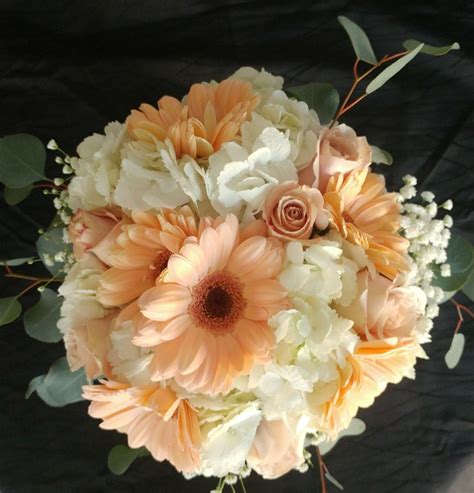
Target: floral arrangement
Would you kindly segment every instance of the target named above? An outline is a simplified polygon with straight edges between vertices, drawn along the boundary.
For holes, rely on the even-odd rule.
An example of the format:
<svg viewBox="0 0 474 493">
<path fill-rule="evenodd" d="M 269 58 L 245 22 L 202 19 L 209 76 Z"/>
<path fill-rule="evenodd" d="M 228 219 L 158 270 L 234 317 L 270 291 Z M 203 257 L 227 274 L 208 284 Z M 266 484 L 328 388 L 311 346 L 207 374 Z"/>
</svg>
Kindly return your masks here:
<svg viewBox="0 0 474 493">
<path fill-rule="evenodd" d="M 122 473 L 136 457 L 149 453 L 157 461 L 167 460 L 188 478 L 198 475 L 219 477 L 218 491 L 241 480 L 253 470 L 265 478 L 276 478 L 295 468 L 304 472 L 312 460 L 308 447 L 316 446 L 322 481 L 333 480 L 321 456 L 342 434 L 363 432 L 364 424 L 356 418 L 358 409 L 368 407 L 389 385 L 414 376 L 417 358 L 427 358 L 422 346 L 429 341 L 439 305 L 460 289 L 473 296 L 473 250 L 469 242 L 451 234 L 452 218 L 441 211 L 452 209 L 452 201 L 437 205 L 431 192 L 416 193 L 416 178 L 407 175 L 399 192 L 388 192 L 378 164 L 392 164 L 391 154 L 373 145 L 340 120 L 351 108 L 378 89 L 420 53 L 439 56 L 460 46 L 434 47 L 410 39 L 402 52 L 377 59 L 365 33 L 348 18 L 339 18 L 355 49 L 354 83 L 343 102 L 332 85 L 319 83 L 283 90 L 283 78 L 245 66 L 223 81 L 194 84 L 182 100 L 167 95 L 131 111 L 125 123 L 110 122 L 101 133 L 85 138 L 72 158 L 52 140 L 48 144 L 63 172 L 54 178 L 45 178 L 46 149 L 36 137 L 20 134 L 0 139 L 0 174 L 6 201 L 13 205 L 26 197 L 35 185 L 53 198 L 58 215 L 37 242 L 39 256 L 52 276 L 38 277 L 19 272 L 16 268 L 36 262 L 35 257 L 3 261 L 7 276 L 31 282 L 18 296 L 0 299 L 1 324 L 9 323 L 21 314 L 20 295 L 36 287 L 42 298 L 24 314 L 25 329 L 30 336 L 45 342 L 64 341 L 67 356 L 54 363 L 48 373 L 35 378 L 27 389 L 55 407 L 85 399 L 90 401 L 89 414 L 100 421 L 100 428 L 125 433 L 129 444 L 113 448 L 108 461 L 113 472 Z M 458 325 L 446 362 L 452 368 L 461 357 L 463 338 Z M 363 92 L 356 96 L 361 83 L 378 70 Z M 454 301 L 461 318 L 467 308 Z M 58 293 L 49 286 L 59 283 Z"/>
</svg>

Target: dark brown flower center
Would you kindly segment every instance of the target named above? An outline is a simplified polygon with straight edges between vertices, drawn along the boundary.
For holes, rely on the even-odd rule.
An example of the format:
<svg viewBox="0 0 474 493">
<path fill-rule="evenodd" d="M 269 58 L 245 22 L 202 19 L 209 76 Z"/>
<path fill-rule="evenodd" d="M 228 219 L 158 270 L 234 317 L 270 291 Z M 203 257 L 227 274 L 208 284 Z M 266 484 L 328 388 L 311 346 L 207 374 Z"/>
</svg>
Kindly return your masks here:
<svg viewBox="0 0 474 493">
<path fill-rule="evenodd" d="M 232 331 L 237 322 L 242 318 L 247 302 L 243 295 L 243 287 L 239 279 L 231 274 L 224 272 L 218 272 L 209 275 L 202 280 L 193 288 L 192 295 L 193 299 L 189 307 L 188 311 L 195 324 L 215 334 L 224 334 Z"/>
</svg>

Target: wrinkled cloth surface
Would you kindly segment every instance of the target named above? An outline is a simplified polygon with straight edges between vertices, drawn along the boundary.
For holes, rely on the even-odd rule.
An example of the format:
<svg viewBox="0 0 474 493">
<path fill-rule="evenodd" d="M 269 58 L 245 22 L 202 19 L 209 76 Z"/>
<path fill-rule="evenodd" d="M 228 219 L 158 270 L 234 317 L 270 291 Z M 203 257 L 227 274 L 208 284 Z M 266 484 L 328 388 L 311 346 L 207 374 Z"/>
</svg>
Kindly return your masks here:
<svg viewBox="0 0 474 493">
<path fill-rule="evenodd" d="M 454 204 L 455 230 L 473 241 L 474 131 L 474 63 L 473 54 L 474 4 L 469 1 L 335 1 L 161 0 L 43 1 L 0 0 L 0 136 L 20 132 L 33 133 L 45 141 L 53 137 L 71 154 L 84 136 L 101 131 L 108 120 L 124 120 L 130 110 L 145 101 L 153 103 L 165 94 L 181 97 L 193 82 L 224 78 L 243 65 L 261 66 L 285 77 L 287 87 L 316 81 L 333 83 L 343 96 L 351 85 L 354 56 L 348 39 L 335 17 L 344 14 L 359 23 L 367 32 L 378 56 L 399 51 L 403 40 L 412 38 L 443 45 L 459 40 L 462 49 L 439 59 L 422 55 L 380 90 L 359 105 L 344 120 L 372 143 L 390 151 L 396 162 L 383 170 L 390 188 L 399 188 L 406 173 L 417 175 L 422 189 L 433 190 L 439 202 L 452 197 Z M 443 362 L 458 318 L 453 304 L 445 303 L 433 331 L 433 342 L 425 347 L 430 359 L 417 363 L 417 379 L 389 387 L 370 409 L 359 412 L 368 429 L 362 436 L 344 439 L 324 458 L 330 472 L 349 493 L 466 493 L 474 491 L 474 323 L 467 319 L 461 330 L 466 334 L 466 350 L 459 366 L 451 372 Z M 115 476 L 107 470 L 107 453 L 114 444 L 125 443 L 124 435 L 100 430 L 97 421 L 87 416 L 85 402 L 59 409 L 49 408 L 35 396 L 25 402 L 24 393 L 30 379 L 48 370 L 50 364 L 64 353 L 62 344 L 43 344 L 27 337 L 20 322 L 0 329 L 0 489 L 1 493 L 138 492 L 207 492 L 218 484 L 214 479 L 185 480 L 167 463 L 156 463 L 150 458 L 139 459 L 123 477 Z M 0 259 L 32 254 L 38 227 L 47 227 L 55 213 L 52 206 L 37 189 L 25 202 L 11 209 L 0 199 Z M 295 471 L 275 481 L 265 481 L 253 474 L 246 482 L 247 492 L 320 492 L 318 467 L 303 475 Z M 1 297 L 16 294 L 24 284 L 0 278 Z M 39 294 L 31 292 L 22 301 L 24 308 L 33 305 Z M 460 302 L 469 303 L 464 295 L 457 295 Z M 328 493 L 338 490 L 328 483 Z"/>
</svg>

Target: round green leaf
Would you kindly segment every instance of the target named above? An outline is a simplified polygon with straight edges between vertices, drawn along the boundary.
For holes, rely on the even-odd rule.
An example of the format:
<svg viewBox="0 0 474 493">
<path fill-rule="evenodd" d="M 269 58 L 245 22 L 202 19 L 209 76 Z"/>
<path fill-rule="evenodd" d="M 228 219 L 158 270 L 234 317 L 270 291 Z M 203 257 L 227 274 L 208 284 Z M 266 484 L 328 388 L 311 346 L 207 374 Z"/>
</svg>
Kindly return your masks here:
<svg viewBox="0 0 474 493">
<path fill-rule="evenodd" d="M 370 42 L 365 32 L 354 22 L 344 16 L 339 16 L 338 20 L 349 36 L 352 45 L 357 57 L 361 60 L 373 65 L 377 64 L 377 60 Z"/>
<path fill-rule="evenodd" d="M 0 299 L 0 326 L 8 324 L 14 321 L 21 314 L 22 308 L 21 304 L 16 297 L 8 297 Z"/>
<path fill-rule="evenodd" d="M 108 458 L 108 467 L 111 472 L 117 475 L 120 475 L 126 472 L 130 466 L 138 457 L 143 455 L 147 455 L 146 449 L 142 448 L 132 449 L 125 445 L 117 445 L 112 448 L 109 453 Z"/>
<path fill-rule="evenodd" d="M 29 398 L 38 388 L 43 382 L 46 376 L 47 375 L 39 375 L 31 380 L 25 393 L 25 399 L 29 399 Z"/>
<path fill-rule="evenodd" d="M 83 368 L 75 372 L 71 372 L 66 358 L 62 357 L 53 364 L 50 369 L 43 382 L 36 388 L 36 392 L 44 402 L 53 407 L 60 407 L 83 400 L 82 395 L 82 387 L 88 383 Z"/>
<path fill-rule="evenodd" d="M 22 188 L 13 188 L 5 187 L 4 192 L 4 197 L 7 204 L 12 206 L 17 204 L 23 201 L 29 195 L 33 188 L 32 183 Z"/>
<path fill-rule="evenodd" d="M 462 289 L 465 295 L 472 301 L 474 301 L 474 268 L 471 268 L 471 272 L 467 280 Z"/>
<path fill-rule="evenodd" d="M 447 262 L 450 266 L 451 272 L 451 277 L 441 277 L 439 266 L 434 266 L 433 270 L 436 277 L 434 284 L 446 291 L 446 292 L 457 291 L 463 288 L 471 274 L 474 260 L 474 251 L 472 246 L 469 241 L 458 235 L 453 235 L 450 240 L 447 250 Z"/>
<path fill-rule="evenodd" d="M 22 188 L 44 178 L 44 170 L 46 158 L 46 151 L 44 146 L 40 140 L 32 135 L 24 134 L 17 134 L 4 137 L 0 141 L 0 181 L 10 188 Z"/>
<path fill-rule="evenodd" d="M 450 45 L 442 46 L 439 47 L 420 42 L 420 41 L 412 39 L 404 41 L 403 45 L 406 50 L 411 51 L 413 50 L 421 44 L 424 45 L 420 53 L 422 53 L 434 56 L 441 56 L 446 54 L 452 50 L 459 50 L 460 48 L 459 43 L 455 42 Z"/>
<path fill-rule="evenodd" d="M 333 118 L 339 105 L 340 98 L 336 89 L 330 83 L 311 83 L 306 85 L 294 87 L 287 89 L 286 92 L 288 95 L 305 102 L 310 108 L 315 110 L 320 120 L 321 124 L 328 124 Z"/>
<path fill-rule="evenodd" d="M 63 300 L 53 291 L 49 289 L 45 289 L 41 294 L 41 298 L 39 302 L 25 312 L 24 319 L 25 330 L 29 336 L 46 343 L 54 343 L 62 340 L 62 335 L 57 327 L 57 323 L 60 317 L 60 308 Z"/>
<path fill-rule="evenodd" d="M 54 262 L 54 258 L 57 253 L 70 250 L 70 246 L 65 244 L 63 236 L 64 228 L 52 228 L 38 238 L 36 245 L 39 256 L 48 270 L 55 276 L 62 272 L 64 267 L 63 262 Z"/>
<path fill-rule="evenodd" d="M 374 92 L 380 88 L 389 80 L 393 77 L 407 65 L 422 49 L 424 45 L 420 44 L 413 50 L 404 56 L 395 61 L 375 77 L 368 85 L 366 89 L 366 93 L 369 94 Z"/>
<path fill-rule="evenodd" d="M 451 342 L 450 348 L 449 349 L 445 356 L 445 362 L 448 368 L 451 369 L 455 368 L 458 364 L 461 358 L 464 348 L 465 342 L 465 338 L 463 334 L 458 332 L 454 336 Z"/>
</svg>

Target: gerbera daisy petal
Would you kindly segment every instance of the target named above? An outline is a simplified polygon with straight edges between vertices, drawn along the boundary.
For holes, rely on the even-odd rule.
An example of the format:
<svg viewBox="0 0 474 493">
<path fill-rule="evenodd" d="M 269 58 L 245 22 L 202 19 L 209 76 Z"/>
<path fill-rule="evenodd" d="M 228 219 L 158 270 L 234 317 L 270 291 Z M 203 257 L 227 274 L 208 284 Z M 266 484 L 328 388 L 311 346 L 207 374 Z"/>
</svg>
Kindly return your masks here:
<svg viewBox="0 0 474 493">
<path fill-rule="evenodd" d="M 185 287 L 181 285 L 172 283 L 159 284 L 145 292 L 139 299 L 139 305 L 144 315 L 152 320 L 161 321 L 167 321 L 185 312 L 191 301 L 191 295 L 189 290 Z"/>
</svg>

